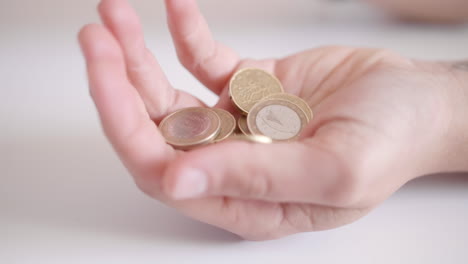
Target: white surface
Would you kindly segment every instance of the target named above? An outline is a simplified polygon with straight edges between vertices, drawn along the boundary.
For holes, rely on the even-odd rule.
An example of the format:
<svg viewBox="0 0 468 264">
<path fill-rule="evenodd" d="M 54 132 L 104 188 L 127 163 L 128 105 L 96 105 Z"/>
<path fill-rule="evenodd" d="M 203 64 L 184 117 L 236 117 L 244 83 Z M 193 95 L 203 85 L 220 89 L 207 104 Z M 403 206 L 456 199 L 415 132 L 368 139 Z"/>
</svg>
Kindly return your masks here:
<svg viewBox="0 0 468 264">
<path fill-rule="evenodd" d="M 352 225 L 326 232 L 302 234 L 275 241 L 263 242 L 245 242 L 225 232 L 186 218 L 141 194 L 115 156 L 101 133 L 93 106 L 88 95 L 83 61 L 75 40 L 76 31 L 86 22 L 97 21 L 94 8 L 97 1 L 31 0 L 0 1 L 0 240 L 0 263 L 290 263 L 467 263 L 468 256 L 468 177 L 464 175 L 429 177 L 410 183 L 368 216 Z M 260 0 L 225 1 L 199 0 L 218 38 L 234 47 L 244 56 L 253 57 L 280 56 L 324 44 L 344 44 L 390 48 L 409 56 L 430 59 L 468 58 L 468 27 L 408 25 L 393 22 L 366 7 L 353 3 L 330 5 L 308 0 L 276 1 Z M 143 17 L 149 43 L 173 83 L 213 104 L 217 98 L 202 88 L 177 62 L 165 24 L 162 0 L 134 0 L 134 4 Z M 270 10 L 262 7 L 267 3 L 271 5 Z"/>
</svg>

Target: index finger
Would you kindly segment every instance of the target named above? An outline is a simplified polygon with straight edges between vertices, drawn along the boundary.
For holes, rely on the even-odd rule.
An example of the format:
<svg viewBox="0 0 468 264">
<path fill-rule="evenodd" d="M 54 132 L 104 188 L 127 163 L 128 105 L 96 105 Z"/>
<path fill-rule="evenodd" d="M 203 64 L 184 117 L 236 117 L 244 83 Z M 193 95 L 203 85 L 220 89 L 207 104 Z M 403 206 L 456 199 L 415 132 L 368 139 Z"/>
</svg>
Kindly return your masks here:
<svg viewBox="0 0 468 264">
<path fill-rule="evenodd" d="M 180 61 L 193 75 L 216 94 L 220 94 L 227 82 L 229 78 L 240 62 L 239 56 L 230 48 L 214 40 L 208 25 L 201 13 L 195 0 L 165 0 L 169 26 Z"/>
<path fill-rule="evenodd" d="M 99 114 L 104 131 L 106 135 L 128 169 L 138 175 L 144 175 L 143 171 L 152 171 L 157 170 L 156 166 L 161 166 L 174 155 L 174 150 L 169 147 L 146 111 L 144 103 L 138 93 L 128 80 L 126 73 L 126 68 L 122 50 L 113 36 L 103 25 L 88 25 L 82 29 L 79 35 L 80 42 L 87 64 L 89 82 L 91 93 Z"/>
</svg>

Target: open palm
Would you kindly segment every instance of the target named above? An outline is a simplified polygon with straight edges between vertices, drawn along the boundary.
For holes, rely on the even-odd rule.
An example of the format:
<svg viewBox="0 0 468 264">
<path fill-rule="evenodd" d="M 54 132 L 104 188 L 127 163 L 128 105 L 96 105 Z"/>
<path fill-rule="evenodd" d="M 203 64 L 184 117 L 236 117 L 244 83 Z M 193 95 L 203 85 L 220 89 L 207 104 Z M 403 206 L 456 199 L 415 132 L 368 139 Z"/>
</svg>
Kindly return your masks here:
<svg viewBox="0 0 468 264">
<path fill-rule="evenodd" d="M 299 96 L 306 100 L 314 111 L 315 117 L 298 142 L 259 145 L 242 142 L 227 142 L 187 152 L 176 151 L 165 142 L 156 125 L 166 115 L 180 108 L 203 105 L 197 98 L 173 88 L 146 47 L 138 17 L 125 0 L 103 0 L 99 9 L 104 25 L 88 25 L 80 32 L 80 40 L 87 63 L 91 93 L 99 112 L 105 133 L 140 188 L 149 195 L 180 210 L 191 217 L 225 229 L 249 239 L 269 239 L 299 232 L 329 229 L 349 223 L 361 217 L 410 179 L 431 171 L 430 161 L 438 151 L 431 142 L 440 137 L 445 123 L 430 109 L 444 110 L 442 101 L 428 93 L 432 86 L 425 82 L 425 73 L 418 64 L 387 51 L 341 47 L 327 47 L 310 50 L 283 59 L 243 60 L 232 50 L 214 41 L 207 25 L 193 0 L 166 0 L 169 24 L 180 60 L 185 67 L 207 87 L 220 96 L 218 107 L 233 111 L 228 94 L 228 80 L 236 70 L 246 67 L 258 67 L 275 74 L 281 81 L 286 91 Z"/>
</svg>

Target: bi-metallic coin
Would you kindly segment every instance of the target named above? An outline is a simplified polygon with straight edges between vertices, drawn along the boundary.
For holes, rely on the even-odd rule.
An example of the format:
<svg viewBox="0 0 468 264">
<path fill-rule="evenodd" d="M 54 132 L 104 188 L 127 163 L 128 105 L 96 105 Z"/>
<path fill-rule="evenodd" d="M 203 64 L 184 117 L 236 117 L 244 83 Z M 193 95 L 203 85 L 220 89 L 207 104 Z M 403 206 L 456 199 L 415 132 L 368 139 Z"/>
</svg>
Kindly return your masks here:
<svg viewBox="0 0 468 264">
<path fill-rule="evenodd" d="M 213 110 L 206 108 L 195 107 L 191 108 L 184 108 L 169 115 L 161 122 L 159 127 L 162 134 L 165 138 L 167 143 L 177 149 L 186 150 L 202 145 L 210 143 L 214 140 L 220 131 L 221 123 L 219 116 Z"/>
<path fill-rule="evenodd" d="M 297 139 L 308 122 L 307 117 L 303 110 L 298 106 L 290 101 L 278 99 L 266 99 L 256 104 L 252 109 L 247 118 L 247 122 L 250 132 L 256 135 L 263 135 L 271 138 L 277 141 L 287 141 Z"/>
<path fill-rule="evenodd" d="M 236 128 L 236 120 L 233 115 L 229 112 L 225 110 L 217 108 L 212 108 L 212 109 L 219 117 L 221 122 L 221 126 L 220 131 L 216 138 L 214 140 L 215 143 L 220 142 L 228 138 L 233 133 Z"/>
<path fill-rule="evenodd" d="M 281 99 L 289 101 L 295 104 L 301 108 L 303 110 L 307 117 L 307 121 L 309 122 L 311 121 L 313 117 L 313 113 L 308 103 L 301 98 L 297 96 L 291 94 L 285 93 L 276 93 L 278 94 L 273 94 L 268 96 L 266 99 Z"/>
</svg>

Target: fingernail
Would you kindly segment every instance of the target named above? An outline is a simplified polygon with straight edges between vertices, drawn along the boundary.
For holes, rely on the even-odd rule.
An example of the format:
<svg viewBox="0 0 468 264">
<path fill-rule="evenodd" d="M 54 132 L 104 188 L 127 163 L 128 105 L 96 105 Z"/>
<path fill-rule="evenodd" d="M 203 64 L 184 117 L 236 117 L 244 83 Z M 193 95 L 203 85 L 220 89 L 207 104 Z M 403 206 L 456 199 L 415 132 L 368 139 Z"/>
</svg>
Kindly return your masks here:
<svg viewBox="0 0 468 264">
<path fill-rule="evenodd" d="M 188 199 L 197 197 L 201 195 L 206 191 L 207 185 L 207 177 L 203 171 L 193 169 L 189 169 L 183 171 L 179 176 L 174 189 L 172 195 L 174 199 Z"/>
</svg>

